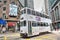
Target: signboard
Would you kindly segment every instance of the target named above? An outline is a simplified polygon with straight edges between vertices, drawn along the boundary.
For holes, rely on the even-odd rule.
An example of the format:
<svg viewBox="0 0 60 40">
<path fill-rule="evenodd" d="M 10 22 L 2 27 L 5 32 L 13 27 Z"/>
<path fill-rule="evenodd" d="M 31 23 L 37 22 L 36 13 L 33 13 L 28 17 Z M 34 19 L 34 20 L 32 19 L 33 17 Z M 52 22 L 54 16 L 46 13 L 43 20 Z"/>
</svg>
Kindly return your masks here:
<svg viewBox="0 0 60 40">
<path fill-rule="evenodd" d="M 10 4 L 9 7 L 10 5 L 10 10 L 9 15 L 12 16 L 17 16 L 17 7 L 18 9 L 17 5 Z"/>
<path fill-rule="evenodd" d="M 41 19 L 38 15 L 36 18 L 37 21 L 41 21 Z"/>
</svg>

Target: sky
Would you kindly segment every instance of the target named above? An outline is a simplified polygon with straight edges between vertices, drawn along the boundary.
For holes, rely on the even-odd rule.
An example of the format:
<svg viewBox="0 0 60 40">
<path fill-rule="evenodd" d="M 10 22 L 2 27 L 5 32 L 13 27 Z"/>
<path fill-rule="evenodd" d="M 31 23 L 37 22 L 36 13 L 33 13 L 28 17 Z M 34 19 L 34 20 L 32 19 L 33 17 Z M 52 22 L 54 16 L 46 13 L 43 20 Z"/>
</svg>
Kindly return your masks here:
<svg viewBox="0 0 60 40">
<path fill-rule="evenodd" d="M 41 12 L 43 7 L 44 10 L 44 0 L 34 0 L 34 9 L 37 11 Z"/>
</svg>

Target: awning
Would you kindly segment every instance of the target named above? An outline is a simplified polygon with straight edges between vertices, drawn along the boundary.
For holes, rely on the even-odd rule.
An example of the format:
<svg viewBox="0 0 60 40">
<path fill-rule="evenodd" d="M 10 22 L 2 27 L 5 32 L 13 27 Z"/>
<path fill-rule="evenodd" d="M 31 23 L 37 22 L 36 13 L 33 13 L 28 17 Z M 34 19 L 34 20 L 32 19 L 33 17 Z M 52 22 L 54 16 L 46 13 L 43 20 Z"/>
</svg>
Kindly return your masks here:
<svg viewBox="0 0 60 40">
<path fill-rule="evenodd" d="M 15 22 L 8 22 L 8 26 L 11 27 L 15 26 Z"/>
<path fill-rule="evenodd" d="M 6 25 L 6 20 L 0 19 L 0 24 L 2 25 Z"/>
</svg>

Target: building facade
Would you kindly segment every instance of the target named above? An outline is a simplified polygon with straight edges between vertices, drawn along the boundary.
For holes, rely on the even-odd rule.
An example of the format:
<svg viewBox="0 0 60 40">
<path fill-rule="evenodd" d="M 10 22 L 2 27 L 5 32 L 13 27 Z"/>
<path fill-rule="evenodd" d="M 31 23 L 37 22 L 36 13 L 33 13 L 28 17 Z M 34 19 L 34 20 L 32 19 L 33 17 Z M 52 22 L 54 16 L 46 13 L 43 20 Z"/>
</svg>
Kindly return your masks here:
<svg viewBox="0 0 60 40">
<path fill-rule="evenodd" d="M 49 7 L 48 0 L 44 0 L 45 10 L 45 12 L 48 16 L 49 14 Z"/>
<path fill-rule="evenodd" d="M 54 29 L 60 29 L 60 0 L 49 0 L 49 11 L 51 15 L 52 23 Z"/>
<path fill-rule="evenodd" d="M 22 7 L 20 4 L 19 0 L 0 0 L 0 18 L 1 18 L 7 21 L 6 27 L 8 31 L 9 29 L 10 28 L 18 29 L 18 25 L 20 17 L 20 10 Z"/>
<path fill-rule="evenodd" d="M 23 6 L 24 7 L 26 7 L 34 9 L 34 0 L 19 0 L 20 2 Z"/>
</svg>

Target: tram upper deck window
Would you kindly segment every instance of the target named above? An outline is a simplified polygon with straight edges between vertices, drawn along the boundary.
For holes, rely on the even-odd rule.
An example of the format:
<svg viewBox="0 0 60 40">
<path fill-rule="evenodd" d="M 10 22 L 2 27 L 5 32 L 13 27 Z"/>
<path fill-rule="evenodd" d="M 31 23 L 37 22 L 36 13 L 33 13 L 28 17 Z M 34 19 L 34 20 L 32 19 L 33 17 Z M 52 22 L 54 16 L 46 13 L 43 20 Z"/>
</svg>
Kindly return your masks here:
<svg viewBox="0 0 60 40">
<path fill-rule="evenodd" d="M 43 17 L 43 15 L 44 14 L 40 13 L 40 17 Z"/>
<path fill-rule="evenodd" d="M 36 16 L 40 16 L 38 11 L 37 13 L 36 11 Z"/>
<path fill-rule="evenodd" d="M 45 16 L 44 14 L 44 18 L 47 18 L 46 14 Z"/>
<path fill-rule="evenodd" d="M 31 14 L 31 10 L 29 9 L 27 9 L 27 14 Z"/>
<path fill-rule="evenodd" d="M 35 11 L 32 11 L 32 15 L 35 15 Z"/>
<path fill-rule="evenodd" d="M 26 9 L 25 9 L 21 11 L 21 14 L 26 14 Z"/>
<path fill-rule="evenodd" d="M 26 9 L 24 9 L 24 15 L 26 13 Z"/>
<path fill-rule="evenodd" d="M 44 18 L 49 18 L 49 16 L 45 15 L 44 14 Z"/>
<path fill-rule="evenodd" d="M 43 18 L 47 18 L 46 17 L 43 13 Z"/>
<path fill-rule="evenodd" d="M 24 11 L 21 11 L 21 14 L 24 14 Z"/>
</svg>

